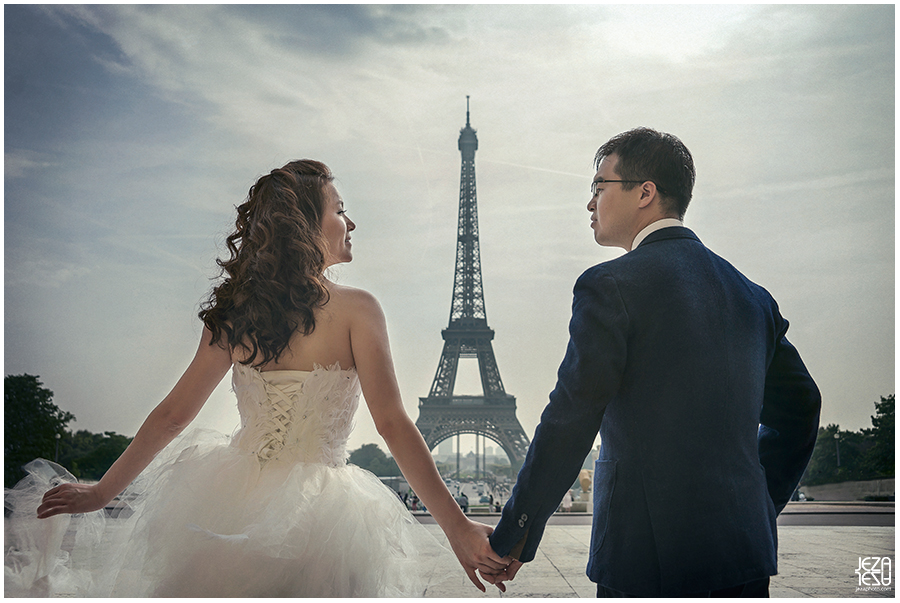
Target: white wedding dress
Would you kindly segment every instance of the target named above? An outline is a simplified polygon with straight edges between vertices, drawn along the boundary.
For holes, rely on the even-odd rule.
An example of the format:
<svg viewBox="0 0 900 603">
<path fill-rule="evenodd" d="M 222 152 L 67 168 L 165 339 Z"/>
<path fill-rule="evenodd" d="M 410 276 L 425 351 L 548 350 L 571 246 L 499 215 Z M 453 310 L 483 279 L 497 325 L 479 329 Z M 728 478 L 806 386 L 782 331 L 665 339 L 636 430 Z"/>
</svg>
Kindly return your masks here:
<svg viewBox="0 0 900 603">
<path fill-rule="evenodd" d="M 241 417 L 241 428 L 231 438 L 205 430 L 195 430 L 171 443 L 119 498 L 122 510 L 115 519 L 102 512 L 37 520 L 34 512 L 44 491 L 63 481 L 75 481 L 62 467 L 40 459 L 28 465 L 29 476 L 6 493 L 5 548 L 5 596 L 279 596 L 283 597 L 422 596 L 430 563 L 449 553 L 413 518 L 395 494 L 370 473 L 346 462 L 346 447 L 360 393 L 356 371 L 317 367 L 314 371 L 260 371 L 236 363 L 232 379 Z"/>
</svg>

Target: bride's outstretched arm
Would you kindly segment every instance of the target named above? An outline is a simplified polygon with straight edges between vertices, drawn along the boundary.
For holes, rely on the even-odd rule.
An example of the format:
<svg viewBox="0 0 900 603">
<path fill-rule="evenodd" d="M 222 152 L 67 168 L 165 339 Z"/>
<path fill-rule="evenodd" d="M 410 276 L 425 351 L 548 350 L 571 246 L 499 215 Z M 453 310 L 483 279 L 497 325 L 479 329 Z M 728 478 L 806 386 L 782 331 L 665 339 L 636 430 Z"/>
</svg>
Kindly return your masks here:
<svg viewBox="0 0 900 603">
<path fill-rule="evenodd" d="M 192 362 L 172 390 L 149 415 L 130 444 L 96 485 L 64 484 L 48 491 L 38 509 L 38 518 L 44 518 L 63 513 L 80 513 L 101 509 L 131 483 L 160 451 L 192 421 L 231 365 L 231 357 L 229 351 L 217 345 L 210 345 L 211 333 L 205 327 L 200 344 Z"/>
<path fill-rule="evenodd" d="M 481 590 L 485 590 L 475 573 L 476 569 L 489 573 L 496 573 L 506 567 L 512 560 L 500 557 L 493 551 L 487 538 L 492 531 L 490 527 L 470 520 L 465 516 L 442 480 L 423 437 L 403 407 L 392 361 L 384 316 L 375 297 L 361 291 L 351 325 L 351 345 L 364 396 L 379 433 L 384 439 L 403 474 L 447 536 L 453 550 L 472 582 Z"/>
</svg>

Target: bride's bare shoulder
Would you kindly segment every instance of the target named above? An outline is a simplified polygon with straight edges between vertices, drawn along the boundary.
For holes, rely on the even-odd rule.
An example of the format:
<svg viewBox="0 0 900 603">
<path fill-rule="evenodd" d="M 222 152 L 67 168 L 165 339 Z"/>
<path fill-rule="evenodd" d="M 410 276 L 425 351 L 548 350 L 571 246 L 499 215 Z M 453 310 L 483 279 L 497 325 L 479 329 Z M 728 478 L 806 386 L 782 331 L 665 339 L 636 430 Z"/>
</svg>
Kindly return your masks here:
<svg viewBox="0 0 900 603">
<path fill-rule="evenodd" d="M 334 302 L 335 306 L 353 313 L 359 313 L 368 314 L 374 312 L 381 314 L 382 312 L 381 307 L 376 297 L 367 291 L 358 288 L 330 283 L 329 288 L 330 299 L 329 303 Z"/>
</svg>

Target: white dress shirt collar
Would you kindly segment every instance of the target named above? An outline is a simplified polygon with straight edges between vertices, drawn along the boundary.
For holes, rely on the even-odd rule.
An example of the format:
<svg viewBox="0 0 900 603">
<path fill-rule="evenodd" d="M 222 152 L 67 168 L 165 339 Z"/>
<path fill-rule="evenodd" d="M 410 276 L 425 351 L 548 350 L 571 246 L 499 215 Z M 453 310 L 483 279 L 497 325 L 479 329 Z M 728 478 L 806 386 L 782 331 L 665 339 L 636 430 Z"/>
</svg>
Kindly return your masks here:
<svg viewBox="0 0 900 603">
<path fill-rule="evenodd" d="M 631 246 L 632 250 L 636 249 L 641 242 L 651 233 L 666 227 L 679 226 L 683 226 L 683 222 L 675 218 L 663 218 L 650 224 L 640 231 L 635 238 Z"/>
</svg>

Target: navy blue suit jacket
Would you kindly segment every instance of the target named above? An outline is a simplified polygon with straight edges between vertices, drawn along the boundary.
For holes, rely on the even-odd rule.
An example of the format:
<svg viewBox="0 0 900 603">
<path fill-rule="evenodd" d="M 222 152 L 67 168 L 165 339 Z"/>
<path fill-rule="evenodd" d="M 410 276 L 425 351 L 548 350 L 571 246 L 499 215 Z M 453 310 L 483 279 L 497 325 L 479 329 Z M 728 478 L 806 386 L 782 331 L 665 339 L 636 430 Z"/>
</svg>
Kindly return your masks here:
<svg viewBox="0 0 900 603">
<path fill-rule="evenodd" d="M 687 228 L 671 227 L 652 232 L 634 251 L 585 271 L 575 285 L 569 344 L 558 378 L 491 543 L 501 556 L 522 545 L 520 561 L 533 560 L 546 522 L 575 480 L 599 430 L 602 444 L 594 472 L 594 512 L 588 576 L 594 581 L 613 589 L 640 596 L 667 596 L 729 587 L 776 574 L 776 517 L 790 498 L 808 462 L 816 440 L 821 395 L 794 347 L 784 338 L 788 327 L 771 295 L 712 252 Z"/>
</svg>

